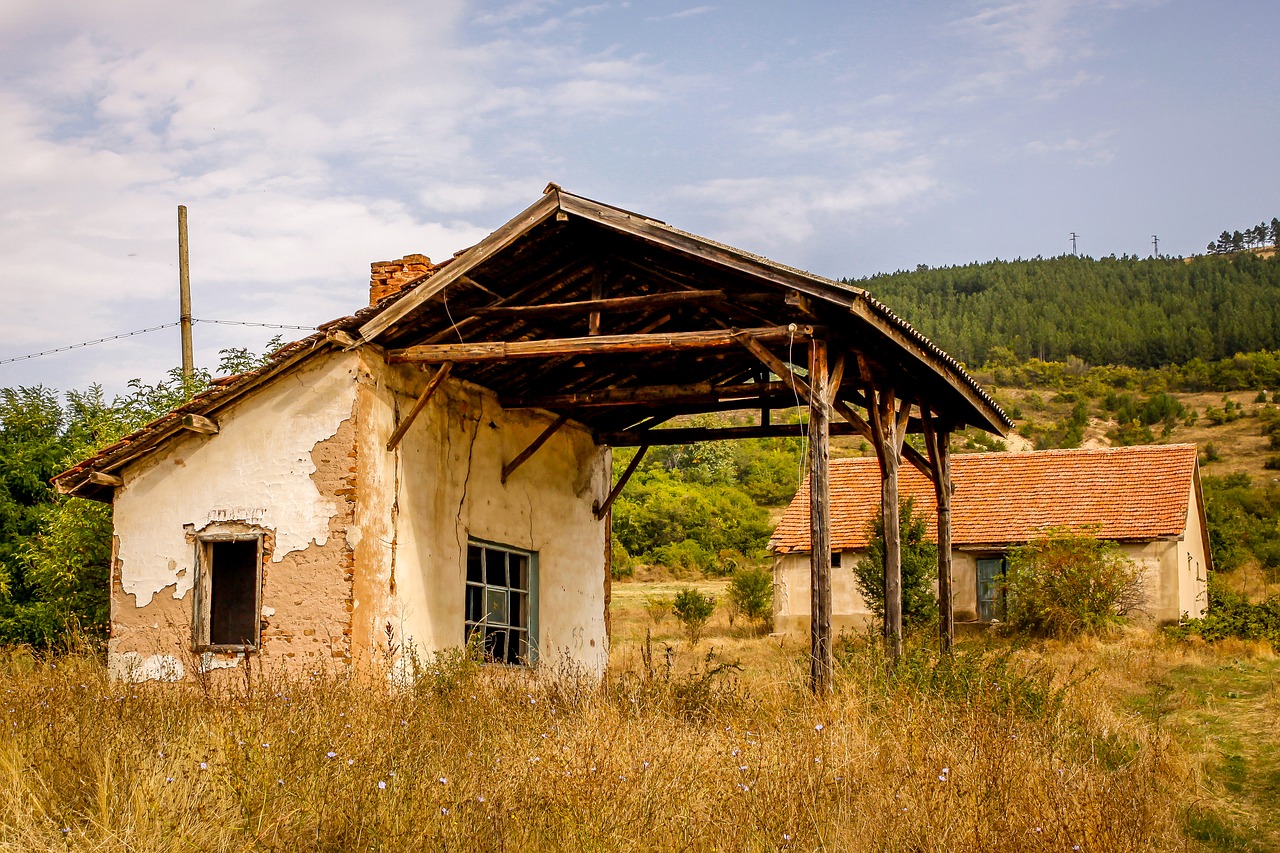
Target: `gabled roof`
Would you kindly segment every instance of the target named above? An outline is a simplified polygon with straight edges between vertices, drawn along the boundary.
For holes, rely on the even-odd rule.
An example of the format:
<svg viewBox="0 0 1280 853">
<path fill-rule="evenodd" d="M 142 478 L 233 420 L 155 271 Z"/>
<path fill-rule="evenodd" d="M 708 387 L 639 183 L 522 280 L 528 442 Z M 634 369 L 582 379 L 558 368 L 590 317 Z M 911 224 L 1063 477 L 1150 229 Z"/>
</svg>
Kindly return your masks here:
<svg viewBox="0 0 1280 853">
<path fill-rule="evenodd" d="M 802 361 L 807 336 L 821 336 L 851 354 L 842 397 L 857 406 L 868 381 L 902 390 L 898 397 L 927 404 L 942 421 L 956 427 L 971 425 L 1002 434 L 1013 424 L 987 393 L 955 361 L 864 290 L 826 279 L 687 233 L 647 217 L 567 193 L 552 184 L 538 201 L 486 238 L 370 308 L 324 325 L 319 333 L 281 349 L 258 371 L 218 381 L 209 391 L 52 479 L 61 491 L 102 500 L 111 499 L 114 473 L 183 432 L 183 416 L 210 415 L 322 351 L 373 342 L 387 350 L 391 360 L 432 362 L 401 354 L 455 344 L 511 348 L 513 352 L 485 360 L 458 361 L 450 375 L 494 390 L 507 408 L 539 408 L 558 412 L 593 430 L 602 442 L 644 421 L 643 430 L 681 413 L 753 407 L 782 409 L 793 404 L 793 392 L 776 386 L 750 349 L 721 339 L 713 350 L 652 344 L 657 336 L 674 341 L 771 333 L 756 340 L 783 362 Z M 518 345 L 589 335 L 610 338 L 648 337 L 650 347 L 639 357 L 622 346 L 588 355 L 530 357 L 514 354 Z M 921 422 L 913 416 L 907 430 L 919 431 Z"/>
<path fill-rule="evenodd" d="M 952 455 L 952 537 L 955 547 L 998 546 L 1027 542 L 1051 527 L 1065 527 L 1109 540 L 1136 541 L 1178 537 L 1185 532 L 1189 501 L 1197 478 L 1197 447 L 1192 444 Z M 831 460 L 830 473 L 832 550 L 862 550 L 869 544 L 871 524 L 881 504 L 881 478 L 875 457 Z M 810 549 L 808 483 L 807 478 L 775 531 L 769 547 L 780 554 Z M 936 541 L 936 502 L 932 483 L 910 466 L 901 466 L 899 483 L 902 499 L 913 498 L 916 516 L 927 521 L 930 538 Z"/>
</svg>

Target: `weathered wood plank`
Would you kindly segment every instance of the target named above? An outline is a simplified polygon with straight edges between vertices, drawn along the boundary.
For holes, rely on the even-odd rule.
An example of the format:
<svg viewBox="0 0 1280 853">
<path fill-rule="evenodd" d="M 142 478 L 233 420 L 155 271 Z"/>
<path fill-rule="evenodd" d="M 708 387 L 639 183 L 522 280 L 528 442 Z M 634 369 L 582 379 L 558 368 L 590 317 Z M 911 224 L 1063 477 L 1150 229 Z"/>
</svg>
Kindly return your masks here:
<svg viewBox="0 0 1280 853">
<path fill-rule="evenodd" d="M 124 482 L 122 477 L 95 470 L 90 472 L 88 478 L 88 482 L 98 486 L 118 487 L 123 486 Z"/>
<path fill-rule="evenodd" d="M 403 419 L 393 432 L 386 445 L 388 451 L 393 451 L 404 436 L 416 418 L 420 413 L 451 371 L 453 366 L 452 362 L 445 362 L 439 368 L 415 403 L 408 415 Z"/>
<path fill-rule="evenodd" d="M 216 421 L 210 418 L 199 414 L 191 413 L 186 413 L 180 416 L 180 423 L 183 428 L 197 433 L 210 435 L 219 433 L 219 426 Z"/>
<path fill-rule="evenodd" d="M 546 408 L 550 409 L 611 406 L 653 403 L 684 403 L 715 402 L 725 400 L 741 400 L 745 405 L 760 398 L 777 394 L 789 388 L 784 382 L 749 383 L 732 385 L 714 386 L 710 381 L 683 385 L 671 385 L 612 388 L 575 393 L 519 398 L 502 398 L 504 408 Z"/>
<path fill-rule="evenodd" d="M 526 461 L 557 431 L 569 420 L 568 414 L 561 414 L 535 438 L 533 442 L 527 447 L 510 462 L 505 465 L 501 474 L 501 481 L 504 485 L 509 477 L 513 473 Z"/>
<path fill-rule="evenodd" d="M 635 471 L 648 450 L 649 444 L 641 445 L 616 484 L 611 489 L 603 504 L 597 502 L 593 504 L 593 511 L 597 519 L 603 518 L 610 510 L 612 505 Z"/>
<path fill-rule="evenodd" d="M 834 669 L 831 642 L 831 568 L 829 470 L 829 439 L 827 346 L 825 341 L 816 338 L 810 345 L 810 378 L 812 390 L 809 406 L 811 561 L 811 688 L 815 694 L 825 694 L 833 689 Z"/>
<path fill-rule="evenodd" d="M 469 343 L 424 345 L 388 351 L 389 363 L 437 363 L 447 361 L 458 363 L 544 357 L 601 354 L 633 354 L 649 352 L 737 347 L 736 332 L 732 329 L 658 334 L 627 334 L 525 341 L 481 341 Z M 804 340 L 813 334 L 813 327 L 766 327 L 743 330 L 756 340 Z"/>
<path fill-rule="evenodd" d="M 596 440 L 598 444 L 616 447 L 639 446 L 643 444 L 658 446 L 680 445 L 708 441 L 727 440 L 751 438 L 801 437 L 808 434 L 808 424 L 776 424 L 737 427 L 715 428 L 694 427 L 647 430 L 649 431 L 629 430 L 597 433 Z M 852 426 L 846 423 L 829 423 L 829 436 L 846 436 L 856 434 Z"/>
</svg>

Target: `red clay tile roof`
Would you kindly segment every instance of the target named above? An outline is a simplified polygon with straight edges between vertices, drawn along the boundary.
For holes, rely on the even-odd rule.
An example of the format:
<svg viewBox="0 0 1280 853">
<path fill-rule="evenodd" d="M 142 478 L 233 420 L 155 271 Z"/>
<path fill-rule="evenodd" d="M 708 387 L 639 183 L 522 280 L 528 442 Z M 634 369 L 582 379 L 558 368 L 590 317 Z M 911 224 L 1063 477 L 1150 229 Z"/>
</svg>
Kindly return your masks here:
<svg viewBox="0 0 1280 853">
<path fill-rule="evenodd" d="M 1112 540 L 1142 540 L 1181 535 L 1185 528 L 1188 504 L 1197 462 L 1197 448 L 1191 444 L 1163 445 L 1009 453 L 956 454 L 951 458 L 955 492 L 952 503 L 953 542 L 956 546 L 1001 545 L 1028 541 L 1048 527 L 1064 526 Z M 832 550 L 857 550 L 867 547 L 871 522 L 879 507 L 881 485 L 876 458 L 832 459 L 830 473 Z M 769 547 L 778 553 L 810 550 L 808 482 L 807 478 L 775 531 Z M 916 509 L 928 521 L 930 537 L 936 539 L 936 505 L 932 484 L 913 467 L 905 464 L 900 470 L 901 498 L 914 497 Z"/>
</svg>

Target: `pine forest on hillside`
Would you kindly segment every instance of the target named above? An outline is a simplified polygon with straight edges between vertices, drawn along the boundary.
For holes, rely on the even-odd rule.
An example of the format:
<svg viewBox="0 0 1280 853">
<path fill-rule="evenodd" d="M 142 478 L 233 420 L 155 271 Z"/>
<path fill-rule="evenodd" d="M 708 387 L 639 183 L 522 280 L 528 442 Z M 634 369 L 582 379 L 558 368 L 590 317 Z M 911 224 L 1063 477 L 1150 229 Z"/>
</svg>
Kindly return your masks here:
<svg viewBox="0 0 1280 853">
<path fill-rule="evenodd" d="M 1222 359 L 1244 352 L 1280 349 L 1280 260 L 1249 252 L 1190 258 L 1081 257 L 1068 255 L 1054 258 L 990 262 L 879 275 L 848 282 L 863 287 L 957 359 L 973 366 L 985 363 L 997 347 L 1009 348 L 1017 358 L 1064 361 L 1073 356 L 1089 363 L 1152 367 Z"/>
</svg>

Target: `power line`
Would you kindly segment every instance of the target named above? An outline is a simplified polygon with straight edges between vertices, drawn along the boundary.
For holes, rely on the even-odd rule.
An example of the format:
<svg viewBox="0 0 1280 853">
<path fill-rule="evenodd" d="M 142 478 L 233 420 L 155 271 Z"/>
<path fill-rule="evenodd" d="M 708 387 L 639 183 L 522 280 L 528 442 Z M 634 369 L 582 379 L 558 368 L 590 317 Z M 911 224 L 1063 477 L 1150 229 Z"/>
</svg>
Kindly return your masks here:
<svg viewBox="0 0 1280 853">
<path fill-rule="evenodd" d="M 4 359 L 0 359 L 0 365 L 27 360 L 87 347 L 125 338 L 141 335 L 177 326 L 182 321 L 174 321 L 168 323 L 59 347 L 39 352 Z M 279 329 L 315 331 L 316 327 L 297 325 L 276 324 L 250 321 L 222 320 L 218 319 L 192 319 L 193 323 L 204 323 L 259 327 Z"/>
</svg>

